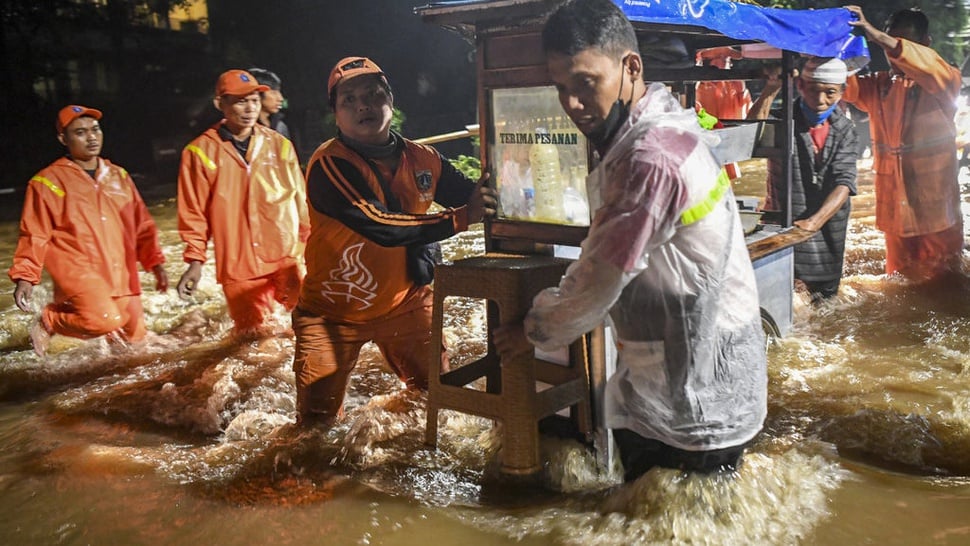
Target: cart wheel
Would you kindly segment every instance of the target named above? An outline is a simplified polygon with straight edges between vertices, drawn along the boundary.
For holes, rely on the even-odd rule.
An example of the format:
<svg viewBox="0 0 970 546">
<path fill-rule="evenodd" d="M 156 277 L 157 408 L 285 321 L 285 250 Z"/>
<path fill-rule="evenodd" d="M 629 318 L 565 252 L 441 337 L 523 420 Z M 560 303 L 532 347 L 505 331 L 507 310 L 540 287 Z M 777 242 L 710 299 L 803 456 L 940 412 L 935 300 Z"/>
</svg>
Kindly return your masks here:
<svg viewBox="0 0 970 546">
<path fill-rule="evenodd" d="M 779 328 L 774 320 L 766 310 L 762 308 L 761 311 L 761 320 L 762 326 L 766 339 L 766 352 L 773 345 L 776 343 L 777 338 L 781 337 Z"/>
</svg>

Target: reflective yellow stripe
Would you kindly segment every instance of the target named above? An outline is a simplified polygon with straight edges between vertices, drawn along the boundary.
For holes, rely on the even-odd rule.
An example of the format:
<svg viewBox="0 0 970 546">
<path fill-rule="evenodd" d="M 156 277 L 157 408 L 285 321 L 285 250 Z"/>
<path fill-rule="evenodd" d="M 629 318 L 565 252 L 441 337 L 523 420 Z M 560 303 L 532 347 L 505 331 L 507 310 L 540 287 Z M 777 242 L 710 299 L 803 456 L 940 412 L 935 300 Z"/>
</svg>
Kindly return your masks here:
<svg viewBox="0 0 970 546">
<path fill-rule="evenodd" d="M 722 168 L 719 174 L 715 185 L 704 200 L 691 207 L 682 213 L 681 220 L 684 225 L 689 225 L 702 219 L 710 213 L 721 200 L 727 190 L 730 186 L 730 180 L 725 170 Z"/>
<path fill-rule="evenodd" d="M 217 167 L 215 163 L 205 154 L 203 150 L 196 146 L 189 144 L 186 148 L 200 157 L 205 167 L 211 170 L 216 170 Z"/>
<path fill-rule="evenodd" d="M 30 180 L 39 182 L 45 185 L 59 197 L 64 197 L 66 192 L 60 188 L 54 183 L 48 179 L 44 177 L 40 176 L 35 176 Z"/>
<path fill-rule="evenodd" d="M 283 141 L 283 145 L 281 151 L 281 155 L 284 160 L 289 160 L 291 151 L 292 151 L 292 147 L 291 143 L 288 139 Z"/>
</svg>

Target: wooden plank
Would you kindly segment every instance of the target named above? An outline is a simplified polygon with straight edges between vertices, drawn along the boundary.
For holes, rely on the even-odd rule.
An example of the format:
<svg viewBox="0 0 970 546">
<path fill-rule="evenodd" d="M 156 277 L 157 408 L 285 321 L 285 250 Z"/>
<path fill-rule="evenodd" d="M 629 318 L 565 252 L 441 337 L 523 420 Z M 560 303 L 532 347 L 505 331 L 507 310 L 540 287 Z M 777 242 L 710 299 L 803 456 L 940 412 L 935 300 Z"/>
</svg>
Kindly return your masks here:
<svg viewBox="0 0 970 546">
<path fill-rule="evenodd" d="M 808 239 L 813 236 L 815 232 L 809 231 L 793 226 L 780 233 L 749 243 L 747 246 L 750 258 L 753 261 L 798 244 Z"/>
</svg>

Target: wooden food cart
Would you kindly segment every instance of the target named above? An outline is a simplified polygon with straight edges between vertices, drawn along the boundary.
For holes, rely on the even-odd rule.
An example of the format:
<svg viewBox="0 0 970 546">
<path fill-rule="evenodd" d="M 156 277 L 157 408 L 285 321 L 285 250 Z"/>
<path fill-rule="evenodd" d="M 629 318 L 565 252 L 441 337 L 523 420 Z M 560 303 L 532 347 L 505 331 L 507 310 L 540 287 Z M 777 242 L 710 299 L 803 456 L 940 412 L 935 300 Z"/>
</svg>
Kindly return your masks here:
<svg viewBox="0 0 970 546">
<path fill-rule="evenodd" d="M 554 256 L 575 257 L 588 229 L 590 211 L 586 207 L 584 178 L 596 162 L 592 148 L 560 109 L 556 92 L 547 75 L 541 44 L 542 22 L 563 0 L 477 0 L 429 4 L 415 9 L 424 21 L 457 31 L 475 45 L 482 164 L 500 193 L 500 215 L 485 224 L 486 249 L 489 255 Z M 694 66 L 695 53 L 701 49 L 759 43 L 755 40 L 736 39 L 701 26 L 633 22 L 645 61 L 644 80 L 666 83 L 693 106 L 695 82 L 710 80 L 760 80 L 761 72 Z M 576 410 L 575 397 L 569 396 L 524 416 L 508 414 L 507 408 L 513 401 L 497 396 L 507 388 L 497 376 L 513 365 L 499 363 L 489 347 L 489 354 L 469 368 L 433 375 L 429 392 L 428 443 L 435 444 L 438 409 L 454 409 L 502 420 L 507 429 L 514 419 L 529 421 L 525 430 L 535 430 L 535 421 L 569 406 Z M 793 246 L 811 235 L 791 226 L 791 218 L 781 218 L 777 225 L 763 225 L 746 239 L 756 274 L 765 331 L 774 336 L 785 336 L 792 323 Z M 612 350 L 602 327 L 569 351 L 565 363 L 588 369 L 589 406 L 579 406 L 579 430 L 583 432 L 584 407 L 592 407 L 592 431 L 587 435 L 604 464 L 612 459 L 610 436 L 603 426 L 602 403 L 606 379 L 612 372 Z M 756 134 L 771 133 L 778 145 L 760 145 L 755 138 L 748 143 L 745 157 L 791 157 L 793 144 L 792 95 L 791 77 L 794 52 L 780 51 L 784 81 L 781 93 L 783 119 L 758 122 Z M 472 283 L 496 276 L 469 270 L 445 272 L 446 287 L 437 278 L 435 291 L 441 298 L 469 293 L 453 288 L 462 275 Z M 528 455 L 519 461 L 503 460 L 503 471 L 524 474 L 537 471 L 537 443 L 526 440 Z M 651 51 L 659 42 L 681 44 L 687 62 L 667 63 L 651 61 Z M 554 149 L 559 178 L 553 186 L 541 180 L 545 149 Z M 509 301 L 532 299 L 533 292 L 492 297 L 476 289 L 472 295 L 494 301 L 508 296 Z M 499 310 L 489 306 L 489 328 L 521 317 L 499 317 Z M 471 381 L 487 377 L 486 394 L 469 393 Z M 504 306 L 523 314 L 529 307 L 521 302 Z M 521 182 L 531 160 L 532 184 Z M 790 162 L 785 160 L 784 177 L 791 184 Z M 538 408 L 541 404 L 528 400 L 523 406 Z M 543 381 L 538 372 L 525 381 Z M 548 360 L 544 355 L 537 355 L 536 363 Z M 572 374 L 567 380 L 582 378 L 584 374 Z M 492 261 L 491 267 L 505 267 Z M 735 128 L 746 124 L 737 120 Z"/>
</svg>

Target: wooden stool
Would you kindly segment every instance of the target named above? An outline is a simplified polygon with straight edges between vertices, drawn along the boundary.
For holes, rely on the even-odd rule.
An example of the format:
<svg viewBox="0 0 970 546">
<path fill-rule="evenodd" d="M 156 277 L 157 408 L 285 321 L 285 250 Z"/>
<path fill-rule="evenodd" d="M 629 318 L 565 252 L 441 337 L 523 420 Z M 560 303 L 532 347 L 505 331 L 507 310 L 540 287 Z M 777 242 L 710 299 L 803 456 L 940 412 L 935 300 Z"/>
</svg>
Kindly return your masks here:
<svg viewBox="0 0 970 546">
<path fill-rule="evenodd" d="M 437 442 L 438 411 L 448 409 L 502 421 L 502 471 L 511 474 L 533 474 L 540 470 L 538 421 L 568 407 L 580 433 L 590 435 L 592 431 L 587 350 L 583 338 L 569 346 L 569 366 L 548 362 L 527 354 L 512 361 L 501 361 L 489 338 L 487 353 L 483 358 L 443 373 L 439 355 L 442 348 L 443 302 L 449 296 L 488 299 L 487 321 L 489 332 L 497 326 L 523 320 L 536 294 L 546 287 L 557 286 L 571 260 L 546 256 L 485 255 L 436 266 L 435 272 L 432 343 L 428 391 L 426 445 L 435 446 Z M 471 388 L 469 384 L 484 376 L 486 382 L 484 391 Z"/>
</svg>

